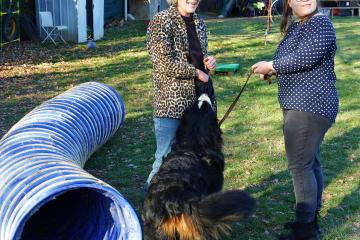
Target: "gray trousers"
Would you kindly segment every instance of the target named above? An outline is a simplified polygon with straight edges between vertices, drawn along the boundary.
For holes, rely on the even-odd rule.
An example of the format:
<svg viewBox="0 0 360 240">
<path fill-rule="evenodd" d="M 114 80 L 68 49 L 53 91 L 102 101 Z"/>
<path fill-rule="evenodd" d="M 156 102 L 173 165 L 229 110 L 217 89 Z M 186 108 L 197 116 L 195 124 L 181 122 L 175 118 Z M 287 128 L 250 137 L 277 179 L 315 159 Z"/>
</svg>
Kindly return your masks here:
<svg viewBox="0 0 360 240">
<path fill-rule="evenodd" d="M 323 179 L 323 173 L 320 161 L 320 146 L 323 140 L 325 134 L 332 124 L 330 120 L 323 116 L 311 113 L 294 110 L 283 110 L 283 130 L 285 142 L 285 147 L 288 164 L 288 168 L 292 177 L 294 190 L 296 201 L 296 216 L 295 221 L 304 222 L 310 222 L 314 221 L 316 211 L 319 211 L 322 205 Z"/>
</svg>

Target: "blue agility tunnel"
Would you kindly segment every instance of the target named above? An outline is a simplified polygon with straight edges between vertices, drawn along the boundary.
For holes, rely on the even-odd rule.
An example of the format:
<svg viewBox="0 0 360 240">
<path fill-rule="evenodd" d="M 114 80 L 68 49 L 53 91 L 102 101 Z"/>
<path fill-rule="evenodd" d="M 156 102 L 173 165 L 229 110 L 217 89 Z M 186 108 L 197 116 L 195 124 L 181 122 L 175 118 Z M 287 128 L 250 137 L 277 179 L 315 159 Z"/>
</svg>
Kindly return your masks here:
<svg viewBox="0 0 360 240">
<path fill-rule="evenodd" d="M 101 83 L 92 82 L 79 85 L 48 101 L 39 106 L 29 113 L 16 124 L 11 129 L 0 141 L 0 240 L 24 239 L 29 240 L 65 240 L 126 239 L 141 240 L 141 229 L 138 217 L 130 204 L 117 190 L 86 172 L 83 168 L 85 163 L 92 153 L 109 139 L 121 125 L 124 119 L 124 105 L 120 96 L 113 88 Z"/>
</svg>

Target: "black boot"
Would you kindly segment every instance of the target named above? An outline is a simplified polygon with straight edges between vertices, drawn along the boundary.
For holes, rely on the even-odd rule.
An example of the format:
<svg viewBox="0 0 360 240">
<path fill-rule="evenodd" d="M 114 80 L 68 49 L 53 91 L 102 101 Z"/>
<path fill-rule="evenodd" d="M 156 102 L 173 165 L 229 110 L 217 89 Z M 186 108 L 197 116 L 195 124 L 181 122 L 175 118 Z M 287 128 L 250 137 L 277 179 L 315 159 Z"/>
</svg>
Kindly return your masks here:
<svg viewBox="0 0 360 240">
<path fill-rule="evenodd" d="M 317 228 L 318 227 L 316 221 L 315 221 L 307 223 L 297 222 L 286 223 L 285 226 L 286 229 L 290 229 L 292 231 L 288 234 L 280 235 L 279 240 L 319 240 L 320 238 Z"/>
<path fill-rule="evenodd" d="M 319 211 L 317 210 L 315 214 L 314 222 L 315 228 L 317 231 L 319 235 L 321 235 L 321 231 L 318 223 Z M 297 225 L 297 222 L 295 221 L 291 221 L 293 222 L 288 222 L 284 224 L 284 228 L 289 230 L 293 229 L 293 227 Z"/>
</svg>

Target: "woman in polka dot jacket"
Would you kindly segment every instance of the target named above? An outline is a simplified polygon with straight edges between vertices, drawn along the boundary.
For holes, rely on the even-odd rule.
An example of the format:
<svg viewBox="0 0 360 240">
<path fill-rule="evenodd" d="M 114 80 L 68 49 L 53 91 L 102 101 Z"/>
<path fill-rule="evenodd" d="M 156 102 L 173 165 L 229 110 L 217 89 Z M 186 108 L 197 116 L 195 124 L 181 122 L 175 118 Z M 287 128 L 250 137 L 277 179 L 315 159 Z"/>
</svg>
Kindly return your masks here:
<svg viewBox="0 0 360 240">
<path fill-rule="evenodd" d="M 335 86 L 336 78 L 334 70 L 334 56 L 337 49 L 335 31 L 329 18 L 318 12 L 316 0 L 286 0 L 282 18 L 281 31 L 285 34 L 275 53 L 273 61 L 261 61 L 252 66 L 253 72 L 260 74 L 261 79 L 265 80 L 276 74 L 278 81 L 278 99 L 283 112 L 283 129 L 288 167 L 292 177 L 296 203 L 295 221 L 285 223 L 285 228 L 290 230 L 289 234 L 283 234 L 278 238 L 285 240 L 311 240 L 319 239 L 320 230 L 316 219 L 322 203 L 323 181 L 323 174 L 319 156 L 320 146 L 325 134 L 335 120 L 338 110 L 338 98 Z"/>
</svg>

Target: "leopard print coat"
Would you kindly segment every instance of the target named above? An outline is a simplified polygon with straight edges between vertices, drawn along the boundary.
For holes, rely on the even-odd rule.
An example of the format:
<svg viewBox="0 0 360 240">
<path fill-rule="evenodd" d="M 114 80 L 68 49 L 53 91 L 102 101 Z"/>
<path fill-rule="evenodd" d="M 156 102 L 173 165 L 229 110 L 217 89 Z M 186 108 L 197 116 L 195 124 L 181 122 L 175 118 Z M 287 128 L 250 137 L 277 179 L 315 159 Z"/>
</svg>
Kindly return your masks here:
<svg viewBox="0 0 360 240">
<path fill-rule="evenodd" d="M 152 60 L 153 68 L 154 102 L 154 117 L 180 119 L 185 109 L 195 101 L 195 92 L 194 79 L 196 76 L 196 70 L 194 66 L 188 63 L 189 47 L 187 35 L 186 25 L 176 7 L 172 6 L 167 10 L 157 13 L 150 22 L 147 31 L 147 48 Z M 208 55 L 207 50 L 208 45 L 207 38 L 207 30 L 204 21 L 195 13 L 193 18 L 195 23 L 198 37 L 203 52 L 204 58 Z"/>
</svg>

